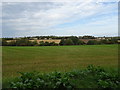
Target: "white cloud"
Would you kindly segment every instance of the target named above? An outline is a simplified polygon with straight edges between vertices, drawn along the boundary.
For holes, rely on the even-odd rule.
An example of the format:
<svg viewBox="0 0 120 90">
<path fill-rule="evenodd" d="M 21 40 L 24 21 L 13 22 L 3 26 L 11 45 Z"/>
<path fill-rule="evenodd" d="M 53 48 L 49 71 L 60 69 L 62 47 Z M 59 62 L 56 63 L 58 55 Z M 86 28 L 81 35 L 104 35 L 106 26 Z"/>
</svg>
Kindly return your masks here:
<svg viewBox="0 0 120 90">
<path fill-rule="evenodd" d="M 110 18 L 109 14 L 111 14 L 117 12 L 117 3 L 113 4 L 109 4 L 99 3 L 91 2 L 95 0 L 88 0 L 85 2 L 59 2 L 61 3 L 56 2 L 48 3 L 49 4 L 43 3 L 28 3 L 5 3 L 4 2 L 3 7 L 5 9 L 3 12 L 3 25 L 7 25 L 12 27 L 10 28 L 13 29 L 17 31 L 22 31 L 22 32 L 27 30 L 27 32 L 31 32 L 30 33 L 34 31 L 38 32 L 39 31 L 48 30 L 48 33 L 51 28 L 56 26 L 59 25 L 66 23 L 70 23 L 74 22 L 78 20 L 80 21 L 84 19 L 84 20 L 88 21 L 90 17 L 91 18 L 95 17 L 95 21 L 97 17 L 98 19 L 100 15 L 104 15 L 108 18 Z M 102 23 L 112 21 L 114 20 L 114 17 L 111 21 L 111 19 L 108 21 L 104 21 L 104 19 L 103 19 L 98 22 L 92 22 L 86 23 L 90 25 L 92 24 L 93 25 Z M 13 10 L 12 12 L 10 11 Z M 7 27 L 6 29 L 8 29 Z M 12 8 L 13 7 L 15 8 Z"/>
<path fill-rule="evenodd" d="M 42 1 L 47 2 L 64 2 L 62 1 L 70 2 L 74 2 L 72 1 L 79 2 L 84 2 L 88 1 L 97 2 L 118 2 L 120 0 L 4 0 L 1 2 L 44 2 Z"/>
</svg>

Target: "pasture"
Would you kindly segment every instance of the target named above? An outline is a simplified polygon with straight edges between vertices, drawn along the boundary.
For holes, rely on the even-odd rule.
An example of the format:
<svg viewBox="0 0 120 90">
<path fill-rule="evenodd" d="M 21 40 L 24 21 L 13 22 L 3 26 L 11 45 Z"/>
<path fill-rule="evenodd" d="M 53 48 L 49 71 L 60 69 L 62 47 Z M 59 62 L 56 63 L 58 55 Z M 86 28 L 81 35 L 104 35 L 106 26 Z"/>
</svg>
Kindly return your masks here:
<svg viewBox="0 0 120 90">
<path fill-rule="evenodd" d="M 17 46 L 9 47 L 11 46 L 2 47 L 2 62 L 3 68 L 2 66 L 3 72 L 3 80 L 5 80 L 9 78 L 13 78 L 19 75 L 17 72 L 24 72 L 33 71 L 46 72 L 57 71 L 61 71 L 63 72 L 72 70 L 77 69 L 82 69 L 91 64 L 98 66 L 98 65 L 107 68 L 117 68 L 118 66 L 118 45 L 82 45 L 80 46 L 34 46 L 32 47 L 26 46 L 27 47 L 23 46 L 15 47 Z"/>
</svg>

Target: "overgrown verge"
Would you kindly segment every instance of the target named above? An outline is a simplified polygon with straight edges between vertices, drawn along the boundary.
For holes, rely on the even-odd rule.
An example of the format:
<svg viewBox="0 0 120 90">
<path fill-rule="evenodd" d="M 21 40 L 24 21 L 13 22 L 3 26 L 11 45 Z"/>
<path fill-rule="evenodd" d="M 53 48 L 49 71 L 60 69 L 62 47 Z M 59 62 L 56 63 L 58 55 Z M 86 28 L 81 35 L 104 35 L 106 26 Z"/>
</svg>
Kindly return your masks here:
<svg viewBox="0 0 120 90">
<path fill-rule="evenodd" d="M 10 88 L 26 89 L 30 88 L 35 89 L 40 89 L 38 88 L 44 89 L 48 88 L 57 89 L 71 89 L 73 90 L 77 88 L 106 88 L 113 89 L 120 88 L 120 80 L 119 73 L 117 72 L 112 73 L 107 71 L 103 68 L 98 66 L 99 67 L 92 66 L 94 65 L 89 65 L 86 69 L 82 70 L 76 70 L 69 72 L 62 73 L 57 71 L 45 74 L 46 73 L 32 72 L 24 72 L 26 73 L 20 72 L 21 76 L 15 79 L 14 81 L 10 82 Z"/>
</svg>

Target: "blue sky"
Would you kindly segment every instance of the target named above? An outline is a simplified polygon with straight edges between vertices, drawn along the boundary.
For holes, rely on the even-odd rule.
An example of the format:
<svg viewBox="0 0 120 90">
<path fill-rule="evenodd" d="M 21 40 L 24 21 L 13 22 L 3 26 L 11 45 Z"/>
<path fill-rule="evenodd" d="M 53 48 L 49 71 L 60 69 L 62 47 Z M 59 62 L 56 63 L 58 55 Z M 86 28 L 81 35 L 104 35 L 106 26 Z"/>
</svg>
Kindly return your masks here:
<svg viewBox="0 0 120 90">
<path fill-rule="evenodd" d="M 10 37 L 29 36 L 35 36 L 48 35 L 65 36 L 74 35 L 81 36 L 85 35 L 102 36 L 118 36 L 118 2 L 92 2 L 92 0 L 89 0 L 85 2 L 38 2 L 6 2 L 2 3 L 2 37 Z"/>
</svg>

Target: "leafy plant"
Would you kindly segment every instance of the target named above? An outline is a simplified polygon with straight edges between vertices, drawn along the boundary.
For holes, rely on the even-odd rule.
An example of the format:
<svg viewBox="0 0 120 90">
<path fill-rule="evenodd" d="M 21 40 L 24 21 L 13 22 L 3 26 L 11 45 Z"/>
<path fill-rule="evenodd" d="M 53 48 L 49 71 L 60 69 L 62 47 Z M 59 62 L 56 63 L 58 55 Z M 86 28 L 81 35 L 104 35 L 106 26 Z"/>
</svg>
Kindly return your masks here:
<svg viewBox="0 0 120 90">
<path fill-rule="evenodd" d="M 83 87 L 81 86 L 87 87 L 85 86 L 92 88 L 93 88 L 92 86 L 100 88 L 120 88 L 120 78 L 118 73 L 111 73 L 106 71 L 101 67 L 100 66 L 96 67 L 92 65 L 90 65 L 84 70 L 75 70 L 70 72 L 60 73 L 62 72 L 57 72 L 57 71 L 45 74 L 46 73 L 32 72 L 18 72 L 22 75 L 15 80 L 16 81 L 11 82 L 10 87 L 11 88 L 26 89 L 30 88 L 35 89 L 41 88 L 44 89 L 48 88 L 57 89 L 74 89 L 79 87 L 79 86 Z M 78 83 L 80 84 L 77 84 Z"/>
<path fill-rule="evenodd" d="M 40 74 L 36 72 L 31 72 L 27 73 L 29 72 L 22 73 L 20 71 L 21 76 L 19 78 L 18 77 L 16 82 L 12 82 L 11 84 L 11 88 L 28 89 L 26 88 L 59 88 L 57 89 L 62 88 L 69 89 L 67 88 L 72 89 L 73 87 L 73 86 L 69 81 L 69 77 L 66 76 L 61 74 L 60 72 L 54 72 L 47 74 Z"/>
</svg>

